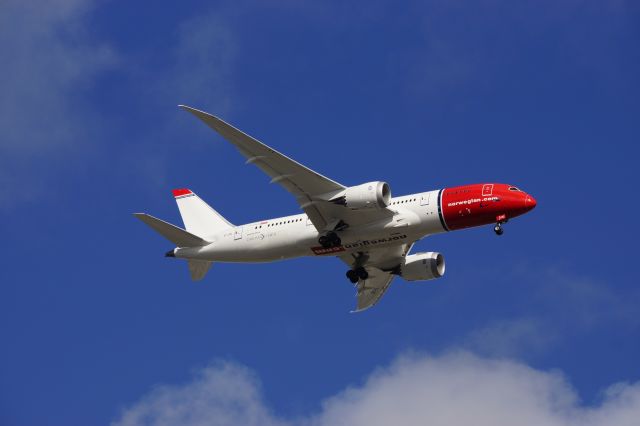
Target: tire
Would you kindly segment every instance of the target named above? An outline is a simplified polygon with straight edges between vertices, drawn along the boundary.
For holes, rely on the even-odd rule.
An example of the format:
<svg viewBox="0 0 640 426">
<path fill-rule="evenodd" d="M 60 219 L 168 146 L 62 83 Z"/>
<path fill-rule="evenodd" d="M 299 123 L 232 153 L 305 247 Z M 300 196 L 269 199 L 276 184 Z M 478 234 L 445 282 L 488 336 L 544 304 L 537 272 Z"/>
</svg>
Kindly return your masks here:
<svg viewBox="0 0 640 426">
<path fill-rule="evenodd" d="M 321 236 L 318 241 L 320 245 L 324 248 L 340 247 L 339 246 L 341 245 L 341 240 L 335 233 L 331 233 L 326 236 Z"/>
<path fill-rule="evenodd" d="M 332 248 L 333 247 L 339 247 L 341 244 L 341 240 L 339 236 L 334 232 L 331 232 L 327 234 L 327 237 Z"/>
<path fill-rule="evenodd" d="M 365 268 L 364 268 L 361 267 L 356 270 L 357 275 L 360 279 L 365 280 L 367 279 L 369 275 Z"/>
<path fill-rule="evenodd" d="M 356 284 L 359 280 L 359 278 L 357 272 L 353 270 L 348 270 L 346 274 L 347 278 L 349 279 L 352 284 Z"/>
<path fill-rule="evenodd" d="M 501 227 L 495 227 L 494 230 L 497 235 L 502 235 L 504 231 Z"/>
</svg>

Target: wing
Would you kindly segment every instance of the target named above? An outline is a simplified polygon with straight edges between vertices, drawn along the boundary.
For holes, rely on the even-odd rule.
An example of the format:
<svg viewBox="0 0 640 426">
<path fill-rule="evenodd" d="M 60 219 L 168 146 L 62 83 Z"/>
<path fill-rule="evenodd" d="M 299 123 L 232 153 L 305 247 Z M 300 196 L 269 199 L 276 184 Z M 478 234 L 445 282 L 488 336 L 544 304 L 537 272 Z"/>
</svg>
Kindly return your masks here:
<svg viewBox="0 0 640 426">
<path fill-rule="evenodd" d="M 365 280 L 359 280 L 355 286 L 357 301 L 356 308 L 353 312 L 359 312 L 367 309 L 377 304 L 389 287 L 394 277 L 394 271 L 401 263 L 412 247 L 413 243 L 384 248 L 340 256 L 341 260 L 346 263 L 352 268 L 363 267 L 367 270 L 369 277 Z"/>
<path fill-rule="evenodd" d="M 326 201 L 332 193 L 336 193 L 344 190 L 344 186 L 308 168 L 255 139 L 220 119 L 205 112 L 180 104 L 181 108 L 193 114 L 235 146 L 246 159 L 246 164 L 254 164 L 271 177 L 271 183 L 278 183 L 295 196 L 299 204 L 319 232 L 325 231 L 329 227 L 341 220 L 353 226 L 371 222 L 378 219 L 394 216 L 392 211 L 385 209 L 366 211 L 353 211 L 345 207 Z"/>
</svg>

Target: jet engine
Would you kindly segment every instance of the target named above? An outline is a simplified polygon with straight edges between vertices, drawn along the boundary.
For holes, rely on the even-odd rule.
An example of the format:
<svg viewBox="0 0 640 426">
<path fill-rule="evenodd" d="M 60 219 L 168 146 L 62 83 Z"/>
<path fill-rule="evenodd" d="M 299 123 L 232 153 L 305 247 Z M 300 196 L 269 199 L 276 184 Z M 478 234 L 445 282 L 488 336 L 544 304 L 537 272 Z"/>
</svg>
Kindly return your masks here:
<svg viewBox="0 0 640 426">
<path fill-rule="evenodd" d="M 445 260 L 442 254 L 435 252 L 426 252 L 422 253 L 418 253 L 406 256 L 405 262 L 400 268 L 400 276 L 407 281 L 420 281 L 429 280 L 442 277 L 445 271 Z"/>
<path fill-rule="evenodd" d="M 391 193 L 389 185 L 385 182 L 376 181 L 363 184 L 356 186 L 350 187 L 331 200 L 334 203 L 345 206 L 353 210 L 370 209 L 375 208 L 379 209 L 386 208 L 389 204 L 391 197 Z"/>
</svg>

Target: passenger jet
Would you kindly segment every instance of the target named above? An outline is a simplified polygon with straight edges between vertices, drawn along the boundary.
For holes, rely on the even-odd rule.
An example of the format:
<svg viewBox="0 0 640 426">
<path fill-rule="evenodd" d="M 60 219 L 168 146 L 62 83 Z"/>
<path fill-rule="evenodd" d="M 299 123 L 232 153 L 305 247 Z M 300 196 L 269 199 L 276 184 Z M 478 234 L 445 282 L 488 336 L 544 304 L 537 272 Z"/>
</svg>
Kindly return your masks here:
<svg viewBox="0 0 640 426">
<path fill-rule="evenodd" d="M 355 311 L 361 311 L 375 305 L 384 294 L 396 275 L 408 281 L 424 281 L 442 277 L 445 271 L 445 261 L 442 254 L 435 252 L 409 253 L 415 243 L 426 236 L 493 223 L 495 234 L 502 235 L 504 223 L 533 209 L 537 202 L 532 196 L 512 185 L 496 183 L 483 183 L 435 190 L 392 198 L 390 187 L 386 182 L 376 181 L 347 187 L 302 165 L 210 114 L 184 105 L 180 105 L 233 144 L 246 159 L 246 163 L 255 165 L 271 178 L 271 182 L 282 186 L 293 195 L 304 213 L 240 225 L 232 224 L 189 189 L 172 190 L 184 225 L 184 229 L 144 213 L 135 213 L 137 217 L 176 246 L 165 255 L 186 260 L 193 281 L 201 280 L 214 262 L 268 262 L 304 256 L 337 257 L 347 265 L 346 278 L 355 285 L 357 301 Z"/>
</svg>

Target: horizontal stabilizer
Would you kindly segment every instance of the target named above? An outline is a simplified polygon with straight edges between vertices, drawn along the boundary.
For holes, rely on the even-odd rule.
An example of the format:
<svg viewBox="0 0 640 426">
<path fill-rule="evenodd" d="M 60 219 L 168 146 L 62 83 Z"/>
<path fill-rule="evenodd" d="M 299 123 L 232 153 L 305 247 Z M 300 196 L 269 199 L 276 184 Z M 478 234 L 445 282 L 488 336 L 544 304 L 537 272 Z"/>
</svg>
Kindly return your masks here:
<svg viewBox="0 0 640 426">
<path fill-rule="evenodd" d="M 195 247 L 208 245 L 209 242 L 178 227 L 155 217 L 144 213 L 134 213 L 135 216 L 149 226 L 168 240 L 180 247 Z"/>
<path fill-rule="evenodd" d="M 208 261 L 198 260 L 188 260 L 188 266 L 192 281 L 199 281 L 203 279 L 213 262 Z"/>
</svg>

